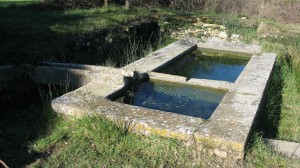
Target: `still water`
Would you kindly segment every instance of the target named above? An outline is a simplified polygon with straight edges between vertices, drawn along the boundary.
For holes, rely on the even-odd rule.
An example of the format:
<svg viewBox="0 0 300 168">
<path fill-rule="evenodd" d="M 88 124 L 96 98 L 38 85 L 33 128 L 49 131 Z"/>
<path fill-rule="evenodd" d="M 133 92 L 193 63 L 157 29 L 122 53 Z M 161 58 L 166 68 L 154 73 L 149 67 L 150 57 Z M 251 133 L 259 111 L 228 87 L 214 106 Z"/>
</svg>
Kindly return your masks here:
<svg viewBox="0 0 300 168">
<path fill-rule="evenodd" d="M 189 86 L 184 85 L 180 85 L 171 83 L 147 81 L 141 83 L 136 86 L 124 96 L 118 99 L 117 101 L 133 105 L 138 106 L 159 110 L 181 114 L 190 116 L 199 117 L 206 119 L 209 119 L 221 101 L 225 93 L 220 91 L 203 88 L 197 88 Z"/>
<path fill-rule="evenodd" d="M 219 80 L 233 82 L 236 80 L 247 64 L 248 60 L 236 58 L 232 58 L 224 56 L 209 56 L 201 55 L 200 51 L 195 51 L 191 53 L 176 61 L 167 67 L 161 70 L 159 72 L 175 75 L 183 76 L 189 78 L 187 79 L 194 78 L 206 79 L 215 80 Z"/>
</svg>

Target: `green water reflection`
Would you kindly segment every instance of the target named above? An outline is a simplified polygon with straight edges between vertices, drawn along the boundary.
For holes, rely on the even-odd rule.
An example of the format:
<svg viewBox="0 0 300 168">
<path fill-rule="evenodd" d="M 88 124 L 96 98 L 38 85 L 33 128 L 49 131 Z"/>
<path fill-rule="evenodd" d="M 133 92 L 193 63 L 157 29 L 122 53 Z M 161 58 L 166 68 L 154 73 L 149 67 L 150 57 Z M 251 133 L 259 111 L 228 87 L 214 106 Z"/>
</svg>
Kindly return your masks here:
<svg viewBox="0 0 300 168">
<path fill-rule="evenodd" d="M 238 77 L 245 67 L 249 59 L 241 59 L 237 57 L 235 58 L 228 56 L 207 56 L 203 55 L 197 50 L 193 52 L 176 61 L 164 69 L 160 70 L 160 72 L 170 74 L 176 75 L 183 76 L 187 77 L 188 79 L 193 78 L 207 79 L 216 80 L 221 80 L 225 81 L 234 82 Z"/>
<path fill-rule="evenodd" d="M 190 86 L 180 85 L 169 83 L 153 81 L 150 81 L 141 83 L 134 88 L 125 96 L 117 100 L 125 103 L 148 108 L 153 109 L 176 113 L 190 116 L 199 117 L 206 119 L 209 119 L 221 101 L 225 93 L 220 91 L 203 88 L 195 88 Z"/>
</svg>

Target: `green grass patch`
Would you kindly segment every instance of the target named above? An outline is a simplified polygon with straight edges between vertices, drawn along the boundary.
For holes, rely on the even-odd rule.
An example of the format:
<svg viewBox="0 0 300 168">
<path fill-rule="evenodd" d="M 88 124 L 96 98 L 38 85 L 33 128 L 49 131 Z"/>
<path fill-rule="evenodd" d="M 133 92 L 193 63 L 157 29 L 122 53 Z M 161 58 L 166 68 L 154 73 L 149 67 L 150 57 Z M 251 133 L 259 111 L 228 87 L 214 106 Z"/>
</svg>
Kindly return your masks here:
<svg viewBox="0 0 300 168">
<path fill-rule="evenodd" d="M 300 160 L 294 159 L 290 159 L 284 156 L 277 154 L 273 151 L 264 143 L 263 138 L 259 135 L 254 135 L 252 144 L 249 151 L 247 151 L 247 155 L 246 160 L 245 167 L 261 167 L 259 168 L 268 167 L 286 167 L 295 168 L 299 167 L 300 163 Z"/>
<path fill-rule="evenodd" d="M 44 153 L 50 149 L 51 155 L 38 161 L 30 166 L 47 167 L 63 167 L 67 166 L 76 167 L 95 167 L 99 166 L 112 167 L 166 167 L 184 166 L 187 155 L 186 151 L 180 149 L 180 146 L 177 141 L 164 139 L 156 137 L 143 137 L 127 132 L 126 128 L 123 128 L 120 121 L 119 125 L 98 116 L 94 117 L 86 117 L 79 119 L 64 121 L 63 123 L 56 126 L 51 134 L 33 143 L 32 150 Z"/>
</svg>

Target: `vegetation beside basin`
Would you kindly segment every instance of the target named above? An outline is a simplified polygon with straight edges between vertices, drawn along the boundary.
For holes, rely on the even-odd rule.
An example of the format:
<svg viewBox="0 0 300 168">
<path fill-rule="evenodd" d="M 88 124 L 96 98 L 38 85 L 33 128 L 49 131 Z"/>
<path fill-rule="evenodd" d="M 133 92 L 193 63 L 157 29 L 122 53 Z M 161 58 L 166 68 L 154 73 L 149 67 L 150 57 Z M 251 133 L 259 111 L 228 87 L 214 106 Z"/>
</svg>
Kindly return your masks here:
<svg viewBox="0 0 300 168">
<path fill-rule="evenodd" d="M 156 9 L 134 8 L 130 10 L 115 6 L 104 8 L 59 10 L 55 9 L 45 9 L 35 5 L 36 1 L 22 1 L 0 0 L 0 42 L 1 64 L 8 63 L 20 64 L 25 63 L 37 63 L 42 60 L 66 60 L 78 51 L 65 50 L 66 42 L 83 36 L 96 35 L 95 32 L 124 25 L 129 22 L 149 17 L 157 18 L 166 35 L 164 40 L 153 48 L 148 46 L 141 51 L 131 52 L 136 46 L 123 49 L 125 53 L 137 55 L 132 61 L 159 47 L 166 45 L 174 40 L 168 34 L 177 28 L 188 29 L 195 26 L 189 22 L 190 18 L 202 17 L 209 18 L 208 21 L 224 25 L 228 30 L 229 34 L 240 34 L 242 41 L 262 45 L 264 51 L 277 53 L 279 57 L 274 72 L 274 77 L 268 95 L 268 102 L 264 109 L 262 124 L 263 126 L 256 130 L 246 155 L 246 161 L 242 163 L 232 163 L 207 154 L 195 153 L 193 144 L 187 147 L 177 140 L 169 139 L 153 136 L 146 137 L 129 133 L 122 122 L 110 122 L 100 117 L 76 119 L 64 118 L 54 113 L 51 109 L 49 103 L 55 91 L 39 94 L 39 89 L 35 90 L 38 96 L 34 99 L 31 93 L 22 93 L 27 87 L 12 86 L 26 99 L 41 100 L 29 102 L 1 110 L 0 139 L 0 159 L 4 160 L 10 167 L 62 167 L 66 166 L 79 167 L 97 167 L 101 165 L 108 167 L 213 167 L 219 166 L 226 167 L 296 167 L 300 165 L 300 161 L 283 157 L 270 150 L 263 142 L 263 137 L 282 139 L 296 142 L 300 142 L 300 48 L 300 26 L 293 24 L 285 24 L 266 19 L 256 18 L 241 19 L 241 15 L 230 15 L 198 12 L 190 14 L 166 9 Z M 86 63 L 87 55 L 76 55 L 76 61 Z M 114 64 L 114 59 L 108 59 L 97 63 L 104 63 Z M 20 85 L 25 81 L 21 80 Z M 112 33 L 111 36 L 118 35 Z M 99 59 L 99 55 L 94 59 Z"/>
<path fill-rule="evenodd" d="M 299 58 L 300 54 L 299 45 L 300 47 L 300 40 L 299 31 L 299 25 L 288 25 L 280 23 L 276 23 L 268 20 L 256 20 L 264 23 L 262 27 L 257 30 L 258 31 L 253 32 L 252 28 L 241 28 L 240 23 L 238 20 L 231 21 L 231 27 L 229 31 L 240 34 L 250 43 L 257 43 L 262 45 L 264 51 L 277 53 L 278 56 L 276 65 L 274 71 L 274 77 L 272 82 L 270 85 L 269 97 L 266 109 L 266 112 L 264 120 L 269 122 L 263 127 L 267 128 L 262 132 L 268 137 L 281 139 L 296 142 L 300 142 L 300 119 L 299 112 L 300 106 L 299 102 L 300 98 L 300 82 L 299 78 L 300 72 L 299 68 L 300 64 Z M 274 32 L 268 31 L 275 27 L 278 29 Z M 239 30 L 235 27 L 240 27 Z"/>
<path fill-rule="evenodd" d="M 44 61 L 61 62 L 67 62 L 91 64 L 105 64 L 109 56 L 113 56 L 117 57 L 125 52 L 123 48 L 132 48 L 136 46 L 139 48 L 146 49 L 152 48 L 153 50 L 165 43 L 170 43 L 171 39 L 167 37 L 163 38 L 158 44 L 152 44 L 146 42 L 150 39 L 144 39 L 146 44 L 142 44 L 137 40 L 133 39 L 132 35 L 126 30 L 135 22 L 148 22 L 152 20 L 158 20 L 160 15 L 176 15 L 176 12 L 165 10 L 148 10 L 141 8 L 137 8 L 130 10 L 125 10 L 124 8 L 115 6 L 105 8 L 83 9 L 77 9 L 63 10 L 47 8 L 39 4 L 39 1 L 12 1 L 0 0 L 0 14 L 0 37 L 1 51 L 0 64 L 17 64 L 32 63 L 36 64 Z M 116 53 L 111 53 L 110 47 Z"/>
</svg>

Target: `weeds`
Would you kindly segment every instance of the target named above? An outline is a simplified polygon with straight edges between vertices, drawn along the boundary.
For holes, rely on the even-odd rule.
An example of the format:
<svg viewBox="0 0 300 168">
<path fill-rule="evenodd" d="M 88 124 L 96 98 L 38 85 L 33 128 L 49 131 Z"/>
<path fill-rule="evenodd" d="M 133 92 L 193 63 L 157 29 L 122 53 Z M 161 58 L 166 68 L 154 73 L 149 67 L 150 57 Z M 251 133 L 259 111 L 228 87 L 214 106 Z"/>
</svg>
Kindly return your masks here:
<svg viewBox="0 0 300 168">
<path fill-rule="evenodd" d="M 34 161 L 43 154 L 31 150 L 27 147 L 30 142 L 40 138 L 40 136 L 48 132 L 49 128 L 57 124 L 57 115 L 51 110 L 50 101 L 54 98 L 64 93 L 68 87 L 66 85 L 64 89 L 58 89 L 58 87 L 50 86 L 43 86 L 35 84 L 29 73 L 18 73 L 18 71 L 11 74 L 5 82 L 1 84 L 0 92 L 3 96 L 0 102 L 0 158 L 4 160 L 10 167 L 20 167 Z M 4 97 L 2 93 L 6 93 Z"/>
<path fill-rule="evenodd" d="M 247 151 L 246 164 L 245 166 L 250 167 L 285 167 L 296 168 L 300 165 L 300 161 L 296 159 L 288 159 L 273 152 L 264 142 L 263 138 L 258 134 L 257 134 L 252 137 L 252 144 L 251 149 Z"/>
<path fill-rule="evenodd" d="M 153 49 L 152 45 L 148 42 L 145 43 L 147 44 L 143 44 L 139 41 L 129 39 L 128 41 L 129 43 L 123 48 L 121 50 L 116 48 L 112 50 L 110 50 L 110 53 L 108 58 L 106 61 L 105 66 L 118 67 L 122 67 L 131 63 L 143 57 L 149 53 L 153 51 Z M 146 50 L 144 49 L 145 47 L 146 49 Z"/>
</svg>

